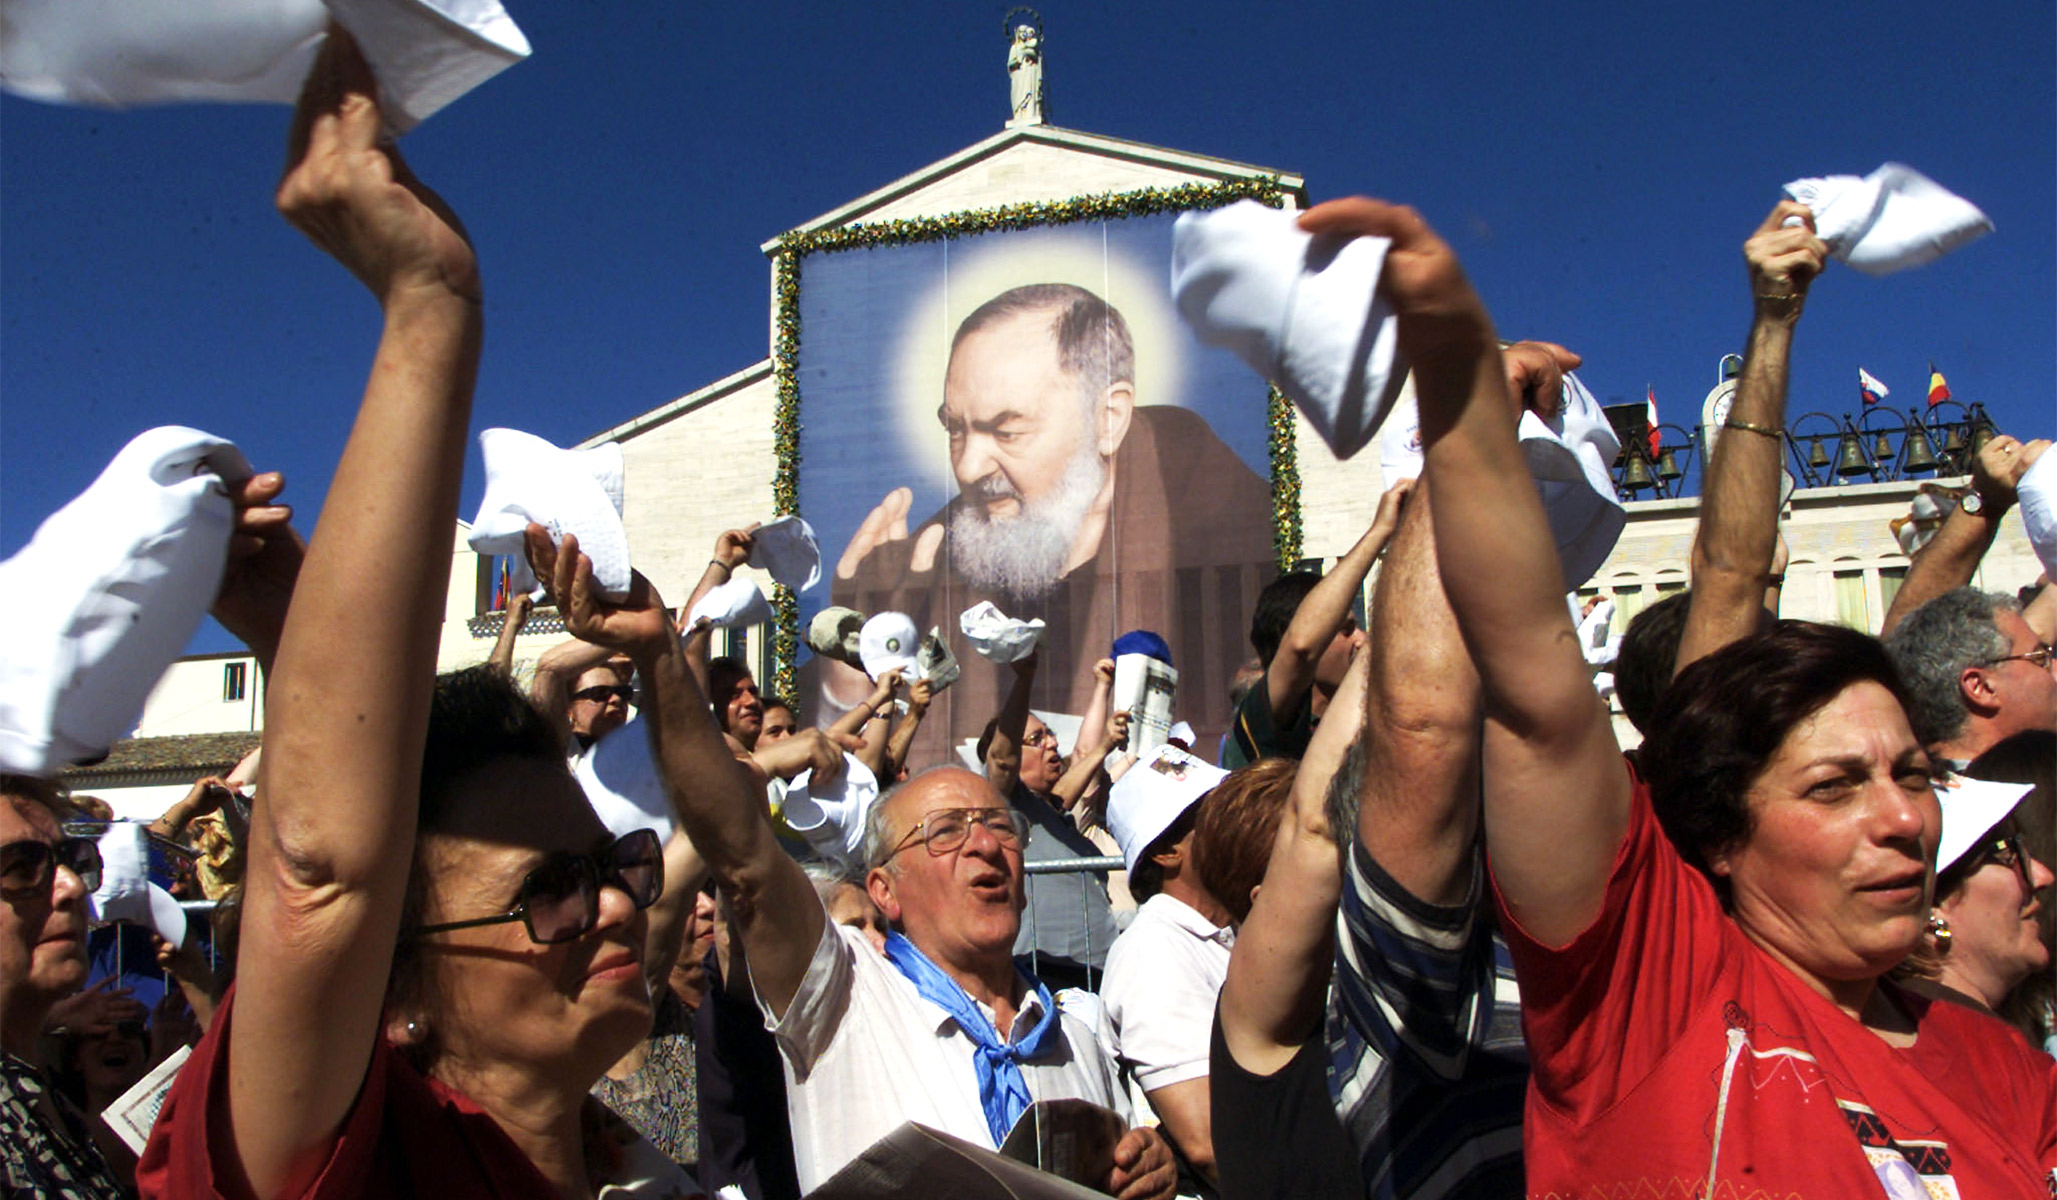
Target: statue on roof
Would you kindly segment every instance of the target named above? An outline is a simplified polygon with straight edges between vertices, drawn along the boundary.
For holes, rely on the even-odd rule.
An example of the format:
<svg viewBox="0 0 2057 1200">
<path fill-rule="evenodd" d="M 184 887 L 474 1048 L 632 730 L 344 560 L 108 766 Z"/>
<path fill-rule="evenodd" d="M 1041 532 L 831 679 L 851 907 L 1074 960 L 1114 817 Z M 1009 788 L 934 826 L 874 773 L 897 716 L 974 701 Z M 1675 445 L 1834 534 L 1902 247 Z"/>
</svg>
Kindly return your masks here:
<svg viewBox="0 0 2057 1200">
<path fill-rule="evenodd" d="M 1009 127 L 1043 124 L 1044 120 L 1044 97 L 1041 44 L 1041 17 L 1031 8 L 1017 8 L 1009 12 L 1004 22 L 1010 37 L 1008 68 L 1010 80 L 1010 108 Z M 1016 15 L 1027 18 L 1016 24 Z"/>
</svg>

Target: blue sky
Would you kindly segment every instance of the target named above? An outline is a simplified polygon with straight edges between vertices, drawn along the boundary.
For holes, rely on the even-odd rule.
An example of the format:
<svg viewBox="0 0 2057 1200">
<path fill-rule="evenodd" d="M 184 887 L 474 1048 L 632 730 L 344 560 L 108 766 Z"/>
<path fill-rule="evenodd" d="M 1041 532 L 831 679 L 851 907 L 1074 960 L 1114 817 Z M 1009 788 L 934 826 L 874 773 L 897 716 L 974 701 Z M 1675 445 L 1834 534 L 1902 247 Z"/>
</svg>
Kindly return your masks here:
<svg viewBox="0 0 2057 1200">
<path fill-rule="evenodd" d="M 1817 284 L 1797 340 L 1791 412 L 1855 408 L 1859 364 L 1917 405 L 1933 358 L 1960 399 L 1984 401 L 2011 433 L 2057 433 L 2057 11 L 2047 4 L 1850 4 L 1837 13 L 1748 0 L 1722 5 L 1310 4 L 1044 2 L 1051 123 L 1303 173 L 1315 200 L 1360 191 L 1413 203 L 1454 242 L 1506 335 L 1558 339 L 1586 355 L 1585 380 L 1604 400 L 1655 388 L 1664 420 L 1688 424 L 1748 322 L 1740 246 L 1789 179 L 1907 162 L 1984 207 L 1999 231 L 1934 266 L 1879 281 L 1837 267 Z M 883 3 L 857 8 L 774 0 L 748 5 L 507 0 L 536 54 L 407 136 L 403 150 L 466 219 L 486 274 L 488 335 L 474 426 L 512 425 L 564 444 L 764 358 L 770 313 L 765 239 L 999 130 L 1006 114 L 1004 4 Z M 82 488 L 127 438 L 156 423 L 187 423 L 237 440 L 259 467 L 283 469 L 309 529 L 352 417 L 378 327 L 369 297 L 271 212 L 288 116 L 284 108 L 195 106 L 119 112 L 48 107 L 5 96 L 0 110 L 0 555 L 19 549 L 46 513 Z M 481 485 L 474 451 L 462 506 L 474 508 Z"/>
</svg>

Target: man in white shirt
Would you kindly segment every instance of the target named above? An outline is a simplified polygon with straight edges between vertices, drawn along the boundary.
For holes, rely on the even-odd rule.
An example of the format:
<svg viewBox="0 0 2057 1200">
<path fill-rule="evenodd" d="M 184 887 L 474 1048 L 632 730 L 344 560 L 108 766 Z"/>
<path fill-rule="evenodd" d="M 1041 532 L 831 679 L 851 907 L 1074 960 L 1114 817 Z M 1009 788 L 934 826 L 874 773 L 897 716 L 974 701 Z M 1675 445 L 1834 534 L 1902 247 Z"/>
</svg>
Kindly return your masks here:
<svg viewBox="0 0 2057 1200">
<path fill-rule="evenodd" d="M 1110 792 L 1109 823 L 1125 858 L 1131 893 L 1142 903 L 1134 920 L 1110 948 L 1101 996 L 1115 1029 L 1119 1054 L 1185 1160 L 1211 1183 L 1214 1173 L 1208 1076 L 1210 1038 L 1217 999 L 1226 976 L 1234 938 L 1230 911 L 1201 885 L 1192 850 L 1200 803 L 1227 774 L 1166 743 L 1125 773 Z"/>
</svg>

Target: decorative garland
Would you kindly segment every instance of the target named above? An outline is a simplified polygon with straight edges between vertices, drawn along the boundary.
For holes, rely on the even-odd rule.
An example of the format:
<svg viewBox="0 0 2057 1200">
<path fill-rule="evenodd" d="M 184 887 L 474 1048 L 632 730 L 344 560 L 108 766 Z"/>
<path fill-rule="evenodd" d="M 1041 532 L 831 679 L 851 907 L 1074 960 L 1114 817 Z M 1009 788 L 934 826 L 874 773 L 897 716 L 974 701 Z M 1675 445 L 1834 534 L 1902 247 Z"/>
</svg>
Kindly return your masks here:
<svg viewBox="0 0 2057 1200">
<path fill-rule="evenodd" d="M 1210 209 L 1247 199 L 1282 208 L 1287 195 L 1275 176 L 1098 194 L 1051 202 L 1026 202 L 941 215 L 789 232 L 778 238 L 772 252 L 776 306 L 772 364 L 776 391 L 774 441 L 777 464 L 773 482 L 774 510 L 777 515 L 797 514 L 801 424 L 797 363 L 800 342 L 799 259 L 805 254 L 900 245 L 1050 225 Z M 1292 405 L 1274 388 L 1269 392 L 1268 415 L 1275 548 L 1282 569 L 1299 558 L 1302 530 Z M 795 668 L 799 641 L 797 597 L 783 586 L 775 588 L 774 683 L 779 695 L 796 695 Z"/>
<path fill-rule="evenodd" d="M 1269 389 L 1268 414 L 1269 433 L 1268 444 L 1270 461 L 1275 551 L 1280 571 L 1288 571 L 1300 559 L 1302 546 L 1301 484 L 1297 466 L 1294 406 L 1276 386 Z"/>
</svg>

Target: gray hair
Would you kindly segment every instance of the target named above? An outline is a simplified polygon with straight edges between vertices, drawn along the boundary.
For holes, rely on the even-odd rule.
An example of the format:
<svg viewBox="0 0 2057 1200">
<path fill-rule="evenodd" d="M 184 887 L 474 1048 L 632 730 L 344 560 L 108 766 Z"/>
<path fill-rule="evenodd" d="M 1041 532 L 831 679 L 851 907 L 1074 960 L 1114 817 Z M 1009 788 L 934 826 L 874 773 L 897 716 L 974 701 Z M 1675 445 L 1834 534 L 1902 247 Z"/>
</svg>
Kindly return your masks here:
<svg viewBox="0 0 2057 1200">
<path fill-rule="evenodd" d="M 1961 734 L 1969 715 L 1964 703 L 1960 683 L 1962 672 L 2008 654 L 2010 642 L 1996 627 L 1995 618 L 2000 611 L 2020 612 L 2019 602 L 2012 597 L 1965 587 L 1946 592 L 1915 609 L 1883 640 L 1886 648 L 1909 691 L 1908 716 L 1917 739 L 1926 746 L 1949 740 Z"/>
<path fill-rule="evenodd" d="M 1040 312 L 1052 313 L 1051 332 L 1062 368 L 1079 378 L 1082 393 L 1089 403 L 1096 400 L 1115 382 L 1134 383 L 1134 351 L 1132 335 L 1120 312 L 1094 293 L 1072 284 L 1045 283 L 1020 286 L 1001 293 L 973 310 L 959 325 L 950 343 L 952 355 L 967 336 L 1017 315 Z"/>
</svg>

